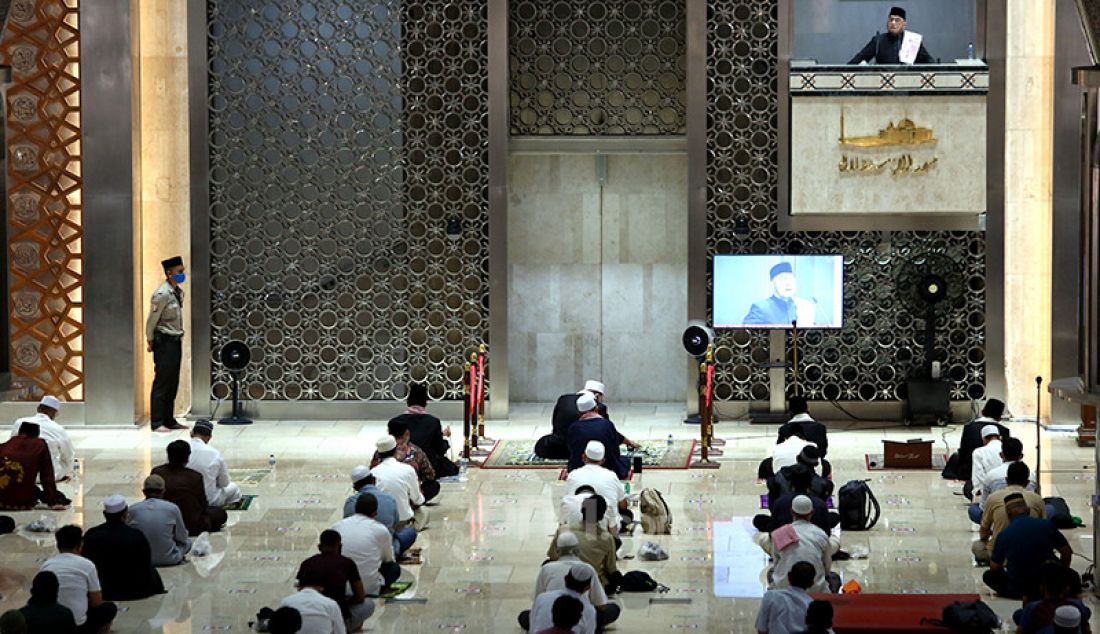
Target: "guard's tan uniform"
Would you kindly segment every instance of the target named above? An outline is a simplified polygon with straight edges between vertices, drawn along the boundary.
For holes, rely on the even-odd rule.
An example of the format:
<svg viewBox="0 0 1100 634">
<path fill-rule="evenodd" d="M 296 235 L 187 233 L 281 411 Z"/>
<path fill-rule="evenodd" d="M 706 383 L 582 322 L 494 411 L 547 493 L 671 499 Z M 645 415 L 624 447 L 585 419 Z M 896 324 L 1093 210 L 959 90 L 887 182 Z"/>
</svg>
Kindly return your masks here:
<svg viewBox="0 0 1100 634">
<path fill-rule="evenodd" d="M 155 372 L 150 401 L 151 425 L 154 429 L 160 426 L 174 424 L 174 402 L 178 391 L 182 353 L 183 320 L 182 303 L 183 291 L 166 281 L 153 292 L 150 313 L 145 326 L 146 340 L 152 344 Z"/>
</svg>

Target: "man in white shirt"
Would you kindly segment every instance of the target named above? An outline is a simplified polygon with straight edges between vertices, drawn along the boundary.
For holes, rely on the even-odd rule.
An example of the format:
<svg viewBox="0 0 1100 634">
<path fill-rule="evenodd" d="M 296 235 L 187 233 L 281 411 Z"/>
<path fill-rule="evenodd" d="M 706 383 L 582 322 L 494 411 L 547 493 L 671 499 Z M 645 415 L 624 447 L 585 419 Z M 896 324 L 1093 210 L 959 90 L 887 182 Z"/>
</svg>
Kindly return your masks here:
<svg viewBox="0 0 1100 634">
<path fill-rule="evenodd" d="M 108 629 L 117 614 L 117 606 L 113 603 L 103 601 L 101 588 L 97 570 L 94 563 L 81 556 L 83 536 L 82 529 L 74 525 L 68 525 L 58 529 L 55 534 L 55 538 L 59 554 L 45 561 L 39 570 L 55 573 L 59 583 L 58 602 L 71 610 L 78 628 L 78 632 L 97 632 Z"/>
<path fill-rule="evenodd" d="M 825 575 L 831 570 L 832 556 L 839 548 L 839 539 L 826 533 L 822 529 L 810 522 L 813 511 L 813 503 L 807 495 L 797 495 L 792 502 L 792 513 L 793 521 L 788 528 L 782 526 L 771 533 L 770 553 L 776 561 L 772 573 L 772 587 L 784 587 L 789 585 L 787 577 L 794 565 L 801 561 L 808 562 L 814 566 L 815 574 L 811 592 L 830 592 Z M 784 543 L 792 531 L 796 540 L 789 543 Z M 782 549 L 776 548 L 780 544 L 784 545 Z"/>
<path fill-rule="evenodd" d="M 312 572 L 299 576 L 299 591 L 283 599 L 278 607 L 290 607 L 298 611 L 302 622 L 300 632 L 308 634 L 346 634 L 344 619 L 339 605 L 334 600 L 323 595 L 325 580 Z"/>
<path fill-rule="evenodd" d="M 209 445 L 214 427 L 210 421 L 200 420 L 194 424 L 190 439 L 191 453 L 186 467 L 200 473 L 203 477 L 208 506 L 219 508 L 236 503 L 242 498 L 239 485 L 230 481 L 226 464 L 219 451 Z"/>
<path fill-rule="evenodd" d="M 73 445 L 65 429 L 59 424 L 55 422 L 60 406 L 60 400 L 53 396 L 47 395 L 41 399 L 34 415 L 16 420 L 13 426 L 11 437 L 18 435 L 20 426 L 25 422 L 38 424 L 40 432 L 39 437 L 46 442 L 52 461 L 55 481 L 62 482 L 72 478 L 75 456 Z"/>
<path fill-rule="evenodd" d="M 972 460 L 973 462 L 971 484 L 975 496 L 985 480 L 988 473 L 1003 463 L 1003 459 L 1001 455 L 1002 445 L 1000 438 L 1000 431 L 996 425 L 990 424 L 982 428 L 982 436 L 984 445 L 973 452 Z M 979 502 L 975 501 L 968 508 L 968 515 L 974 523 L 981 523 L 981 510 Z"/>
<path fill-rule="evenodd" d="M 793 634 L 805 631 L 805 622 L 807 611 L 812 599 L 807 590 L 813 584 L 814 574 L 813 565 L 807 562 L 798 562 L 792 567 L 788 577 L 788 586 L 769 590 L 764 594 L 756 620 L 755 628 L 759 634 Z"/>
<path fill-rule="evenodd" d="M 553 605 L 556 599 L 561 596 L 571 596 L 581 601 L 584 606 L 581 621 L 573 629 L 574 634 L 596 634 L 596 610 L 588 600 L 588 591 L 595 581 L 591 567 L 585 567 L 578 565 L 573 565 L 563 580 L 564 588 L 559 590 L 549 590 L 538 595 L 535 599 L 529 617 L 528 632 L 534 634 L 554 627 L 552 611 Z"/>
<path fill-rule="evenodd" d="M 572 495 L 563 496 L 559 508 L 559 526 L 568 526 L 582 523 L 582 508 L 584 500 L 596 494 L 595 489 L 590 485 L 584 484 L 577 487 Z M 608 532 L 611 532 L 611 525 L 607 514 L 603 517 L 598 526 Z"/>
<path fill-rule="evenodd" d="M 612 534 L 617 535 L 624 519 L 628 522 L 633 521 L 633 514 L 629 511 L 625 488 L 614 472 L 602 466 L 605 458 L 605 447 L 601 442 L 593 440 L 588 442 L 583 456 L 584 466 L 569 472 L 566 482 L 566 495 L 574 495 L 579 487 L 586 485 L 591 486 L 595 493 L 603 497 L 608 504 L 608 521 Z"/>
<path fill-rule="evenodd" d="M 805 433 L 801 423 L 794 422 L 784 425 L 789 435 L 785 440 L 774 447 L 772 455 L 772 468 L 774 473 L 779 473 L 784 467 L 791 466 L 797 463 L 797 457 L 805 446 L 816 446 L 816 444 L 805 439 Z"/>
<path fill-rule="evenodd" d="M 415 517 L 415 510 L 424 504 L 425 500 L 420 488 L 418 477 L 414 468 L 397 460 L 395 456 L 398 444 L 393 436 L 384 435 L 375 443 L 380 463 L 371 469 L 371 474 L 375 476 L 377 488 L 393 497 L 397 505 L 397 529 L 412 526 L 419 531 L 427 524 Z"/>
<path fill-rule="evenodd" d="M 590 564 L 583 562 L 577 554 L 579 543 L 577 536 L 571 532 L 561 532 L 556 539 L 558 560 L 544 562 L 540 570 L 536 581 L 534 596 L 537 597 L 545 592 L 566 589 L 565 579 L 575 565 L 589 570 L 593 579 L 597 574 Z M 602 630 L 618 619 L 621 613 L 620 606 L 609 601 L 605 590 L 599 583 L 592 583 L 587 594 L 588 600 L 596 610 L 597 630 Z M 524 610 L 518 617 L 519 625 L 526 631 L 530 626 L 530 610 Z"/>
<path fill-rule="evenodd" d="M 382 588 L 391 584 L 400 577 L 401 570 L 394 557 L 392 536 L 386 527 L 375 519 L 377 512 L 377 500 L 371 493 L 364 493 L 356 501 L 355 514 L 340 520 L 331 527 L 340 534 L 342 546 L 341 554 L 355 562 L 367 595 L 377 596 Z"/>
</svg>

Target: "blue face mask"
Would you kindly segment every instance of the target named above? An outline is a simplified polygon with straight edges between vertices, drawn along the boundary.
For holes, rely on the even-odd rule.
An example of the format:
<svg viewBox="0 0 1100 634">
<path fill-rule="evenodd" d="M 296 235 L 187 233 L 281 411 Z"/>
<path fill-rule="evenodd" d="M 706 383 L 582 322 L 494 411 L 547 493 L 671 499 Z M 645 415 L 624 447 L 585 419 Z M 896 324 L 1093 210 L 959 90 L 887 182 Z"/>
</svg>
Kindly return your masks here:
<svg viewBox="0 0 1100 634">
<path fill-rule="evenodd" d="M 171 278 L 176 284 L 181 284 L 185 282 L 186 276 L 184 272 L 180 272 L 172 275 Z"/>
</svg>

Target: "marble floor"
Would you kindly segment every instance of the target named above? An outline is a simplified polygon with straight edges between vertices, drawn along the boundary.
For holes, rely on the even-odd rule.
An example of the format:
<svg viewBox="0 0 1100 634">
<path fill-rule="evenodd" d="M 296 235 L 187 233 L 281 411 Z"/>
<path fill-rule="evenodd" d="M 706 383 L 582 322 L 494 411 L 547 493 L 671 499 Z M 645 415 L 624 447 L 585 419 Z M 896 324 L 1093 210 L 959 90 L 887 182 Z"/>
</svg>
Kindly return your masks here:
<svg viewBox="0 0 1100 634">
<path fill-rule="evenodd" d="M 163 596 L 124 604 L 114 626 L 115 632 L 244 632 L 256 611 L 290 593 L 298 563 L 314 553 L 318 533 L 339 518 L 351 467 L 368 460 L 376 437 L 385 429 L 382 421 L 332 422 L 260 421 L 249 427 L 217 427 L 213 441 L 233 469 L 268 469 L 268 455 L 277 457 L 273 470 L 243 492 L 258 495 L 249 511 L 230 513 L 230 528 L 213 536 L 213 554 L 161 572 L 169 591 Z M 375 632 L 519 631 L 514 615 L 530 606 L 533 583 L 555 524 L 556 502 L 563 490 L 556 470 L 471 470 L 466 482 L 444 484 L 439 505 L 430 508 L 431 524 L 418 540 L 425 561 L 404 571 L 417 582 L 399 599 L 382 604 L 364 629 Z M 723 421 L 716 430 L 728 442 L 718 470 L 648 471 L 634 479 L 632 490 L 655 486 L 663 492 L 674 514 L 673 535 L 625 539 L 620 568 L 645 570 L 672 589 L 666 595 L 619 595 L 625 609 L 616 629 L 626 632 L 668 631 L 751 632 L 763 585 L 764 561 L 759 552 L 738 549 L 744 542 L 743 519 L 756 513 L 764 486 L 755 479 L 756 464 L 774 441 L 775 427 Z M 867 592 L 979 592 L 1006 619 L 1017 604 L 988 596 L 968 551 L 977 534 L 966 518 L 964 499 L 953 494 L 960 488 L 932 471 L 868 472 L 863 454 L 881 451 L 881 439 L 935 439 L 939 450 L 957 445 L 959 428 L 908 428 L 871 423 L 831 422 L 830 455 L 838 482 L 867 477 L 882 505 L 882 518 L 873 531 L 843 534 L 844 549 L 868 551 L 868 558 L 838 563 L 842 576 L 857 579 Z M 75 502 L 69 511 L 15 513 L 19 527 L 45 513 L 61 524 L 98 525 L 102 499 L 117 492 L 137 502 L 142 477 L 163 460 L 165 445 L 183 434 L 157 434 L 143 429 L 71 429 L 83 470 L 77 480 L 61 487 Z M 1043 433 L 1043 494 L 1065 496 L 1073 512 L 1092 524 L 1087 504 L 1095 486 L 1093 450 L 1077 448 L 1071 433 Z M 33 535 L 21 529 L 0 538 L 0 611 L 25 604 L 30 577 L 54 551 L 52 535 Z M 695 436 L 699 428 L 680 424 L 681 405 L 611 405 L 616 423 L 633 439 Z M 516 405 L 509 423 L 489 422 L 488 433 L 497 438 L 532 438 L 549 431 L 549 405 Z M 640 562 L 632 556 L 646 538 L 661 543 L 672 556 L 665 562 Z M 1092 527 L 1066 532 L 1074 551 L 1092 559 Z M 1013 429 L 1024 441 L 1029 464 L 1034 456 L 1034 425 L 1015 423 Z M 1075 556 L 1074 567 L 1083 571 L 1090 562 Z"/>
</svg>

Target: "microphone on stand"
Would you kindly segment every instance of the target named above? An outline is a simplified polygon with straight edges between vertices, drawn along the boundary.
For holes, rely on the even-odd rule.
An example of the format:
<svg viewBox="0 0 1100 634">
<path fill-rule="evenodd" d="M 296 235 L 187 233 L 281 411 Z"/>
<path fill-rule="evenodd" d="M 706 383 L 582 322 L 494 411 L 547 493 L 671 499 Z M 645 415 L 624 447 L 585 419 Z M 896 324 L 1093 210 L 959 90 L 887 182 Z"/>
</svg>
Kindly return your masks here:
<svg viewBox="0 0 1100 634">
<path fill-rule="evenodd" d="M 1040 477 L 1041 471 L 1041 425 L 1040 421 L 1041 407 L 1041 386 L 1044 379 L 1040 376 L 1035 377 L 1036 389 L 1036 449 L 1036 492 L 1041 494 L 1041 481 Z"/>
</svg>

